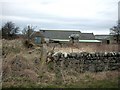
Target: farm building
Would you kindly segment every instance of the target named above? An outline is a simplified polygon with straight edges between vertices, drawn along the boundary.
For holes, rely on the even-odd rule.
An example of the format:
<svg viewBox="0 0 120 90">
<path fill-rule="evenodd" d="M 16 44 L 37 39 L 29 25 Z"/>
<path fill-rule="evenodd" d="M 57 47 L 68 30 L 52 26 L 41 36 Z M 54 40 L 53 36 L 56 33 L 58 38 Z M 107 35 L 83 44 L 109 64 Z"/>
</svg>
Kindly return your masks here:
<svg viewBox="0 0 120 90">
<path fill-rule="evenodd" d="M 31 41 L 35 44 L 39 44 L 37 45 L 44 43 L 44 37 L 38 30 L 37 32 L 33 32 L 31 35 Z"/>
<path fill-rule="evenodd" d="M 40 30 L 40 32 L 45 38 L 50 40 L 50 41 L 58 43 L 59 42 L 64 42 L 62 43 L 68 42 L 72 39 L 70 38 L 74 36 L 75 37 L 77 37 L 78 41 L 78 42 L 83 43 L 101 43 L 101 41 L 97 40 L 95 40 L 95 37 L 93 33 L 82 33 L 78 30 Z"/>
<path fill-rule="evenodd" d="M 95 35 L 95 38 L 96 40 L 100 40 L 104 43 L 109 44 L 113 42 L 111 39 L 111 35 Z"/>
<path fill-rule="evenodd" d="M 69 39 L 69 36 L 72 34 L 79 34 L 80 36 L 81 32 L 80 31 L 76 31 L 64 30 L 40 30 L 40 32 L 46 37 L 44 38 L 55 39 Z"/>
</svg>

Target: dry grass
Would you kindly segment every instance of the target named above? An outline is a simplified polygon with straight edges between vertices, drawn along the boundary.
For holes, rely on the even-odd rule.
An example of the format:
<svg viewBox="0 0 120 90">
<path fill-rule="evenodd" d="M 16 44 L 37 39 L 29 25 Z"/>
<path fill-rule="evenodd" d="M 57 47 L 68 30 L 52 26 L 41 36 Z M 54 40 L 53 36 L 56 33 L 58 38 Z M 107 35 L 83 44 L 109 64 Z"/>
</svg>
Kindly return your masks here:
<svg viewBox="0 0 120 90">
<path fill-rule="evenodd" d="M 79 73 L 72 70 L 63 70 L 63 68 L 56 68 L 54 64 L 53 65 L 49 65 L 45 63 L 45 56 L 47 51 L 52 50 L 51 46 L 45 46 L 44 49 L 43 57 L 41 57 L 41 55 L 40 48 L 36 47 L 34 48 L 36 49 L 27 49 L 23 46 L 22 41 L 18 40 L 14 40 L 10 41 L 3 40 L 3 46 L 8 48 L 5 49 L 7 54 L 6 57 L 3 58 L 3 87 L 40 87 L 38 88 L 45 87 L 51 87 L 49 88 L 58 87 L 77 87 L 81 88 L 88 87 L 100 87 L 100 86 L 104 87 L 108 87 L 110 86 L 115 87 L 119 86 L 117 85 L 118 81 L 117 78 L 119 77 L 119 73 L 116 71 L 103 72 L 95 73 L 87 72 L 83 73 Z M 95 50 L 93 48 L 98 48 L 97 47 L 91 45 L 91 46 L 85 46 L 84 48 L 80 46 L 80 48 L 79 49 L 75 47 L 71 47 L 75 53 L 76 52 L 87 51 L 91 52 Z M 55 51 L 70 52 L 71 52 L 71 50 L 69 46 L 61 47 L 58 45 L 55 49 Z M 104 86 L 105 82 L 104 84 L 105 81 L 107 84 L 108 85 Z M 97 81 L 99 83 L 100 80 L 100 84 L 96 84 Z M 50 67 L 54 69 L 51 70 Z M 15 50 L 18 49 L 18 51 Z M 113 48 L 112 45 L 111 47 Z M 90 47 L 94 47 L 92 48 Z"/>
<path fill-rule="evenodd" d="M 78 43 L 80 44 L 71 45 L 63 44 L 62 47 L 58 44 L 51 44 L 47 47 L 49 51 L 50 50 L 51 50 L 54 45 L 55 47 L 55 52 L 59 52 L 57 51 L 62 52 L 68 52 L 66 53 L 75 52 L 118 52 L 120 46 L 116 44 L 98 44 L 92 43 L 94 44 L 89 44 L 85 43 L 87 44 L 83 43 Z"/>
</svg>

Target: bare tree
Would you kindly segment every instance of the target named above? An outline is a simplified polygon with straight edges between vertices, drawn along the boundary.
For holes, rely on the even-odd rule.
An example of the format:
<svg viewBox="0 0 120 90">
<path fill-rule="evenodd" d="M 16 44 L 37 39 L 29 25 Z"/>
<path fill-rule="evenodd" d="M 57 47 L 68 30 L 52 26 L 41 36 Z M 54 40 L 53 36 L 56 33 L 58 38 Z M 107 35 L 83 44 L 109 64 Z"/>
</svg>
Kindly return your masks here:
<svg viewBox="0 0 120 90">
<path fill-rule="evenodd" d="M 34 29 L 37 27 L 27 26 L 29 27 L 25 27 L 22 31 L 22 33 L 25 37 L 26 39 L 27 37 L 28 41 L 34 32 Z"/>
<path fill-rule="evenodd" d="M 120 24 L 118 24 L 118 25 L 113 27 L 110 29 L 110 33 L 112 36 L 112 37 L 116 42 L 116 43 L 120 44 Z"/>
<path fill-rule="evenodd" d="M 33 43 L 31 41 L 31 36 L 33 35 L 35 27 L 34 29 L 32 26 L 27 26 L 29 27 L 25 27 L 22 31 L 23 36 L 24 34 L 25 42 L 25 46 L 29 47 L 27 48 L 33 47 Z"/>
<path fill-rule="evenodd" d="M 4 27 L 3 25 L 2 28 L 2 38 L 8 39 L 12 39 L 16 37 L 14 36 L 17 36 L 18 31 L 19 33 L 19 27 L 16 27 L 14 23 L 10 21 L 10 22 L 5 23 Z"/>
</svg>

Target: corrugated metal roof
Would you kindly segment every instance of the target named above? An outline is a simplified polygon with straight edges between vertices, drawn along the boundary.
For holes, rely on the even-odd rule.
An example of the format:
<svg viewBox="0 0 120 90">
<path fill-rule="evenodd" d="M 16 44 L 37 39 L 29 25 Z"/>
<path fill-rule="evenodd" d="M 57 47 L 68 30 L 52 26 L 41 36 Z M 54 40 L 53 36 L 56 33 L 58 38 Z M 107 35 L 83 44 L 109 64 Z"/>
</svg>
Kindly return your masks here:
<svg viewBox="0 0 120 90">
<path fill-rule="evenodd" d="M 46 38 L 53 39 L 69 39 L 69 36 L 72 34 L 77 34 L 81 35 L 80 31 L 69 31 L 65 30 L 67 31 L 59 30 L 40 30 L 40 31 Z"/>
<path fill-rule="evenodd" d="M 109 39 L 111 35 L 95 35 L 95 39 L 100 39 L 101 40 L 105 39 Z"/>
<path fill-rule="evenodd" d="M 81 35 L 81 39 L 84 40 L 91 40 L 95 39 L 95 37 L 93 33 L 82 33 Z"/>
<path fill-rule="evenodd" d="M 69 39 L 69 36 L 73 34 L 79 34 L 80 37 L 78 38 L 81 40 L 88 40 L 95 39 L 95 37 L 93 33 L 81 33 L 80 31 L 68 30 L 40 30 L 40 31 L 46 38 L 53 39 Z"/>
</svg>

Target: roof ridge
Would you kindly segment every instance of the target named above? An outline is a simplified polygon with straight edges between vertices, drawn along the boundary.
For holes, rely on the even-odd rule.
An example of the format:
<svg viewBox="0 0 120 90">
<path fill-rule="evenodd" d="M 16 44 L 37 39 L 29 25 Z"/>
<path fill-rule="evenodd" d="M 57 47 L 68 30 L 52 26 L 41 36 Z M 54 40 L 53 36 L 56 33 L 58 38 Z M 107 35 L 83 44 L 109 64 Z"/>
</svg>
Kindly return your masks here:
<svg viewBox="0 0 120 90">
<path fill-rule="evenodd" d="M 70 29 L 69 31 L 69 29 L 65 30 L 63 29 L 59 30 L 61 29 L 53 30 L 48 29 L 48 30 L 43 29 L 39 31 L 60 31 L 73 32 L 80 32 L 82 31 L 78 30 L 73 29 L 75 30 Z"/>
<path fill-rule="evenodd" d="M 84 34 L 94 34 L 92 33 L 81 33 Z"/>
</svg>

